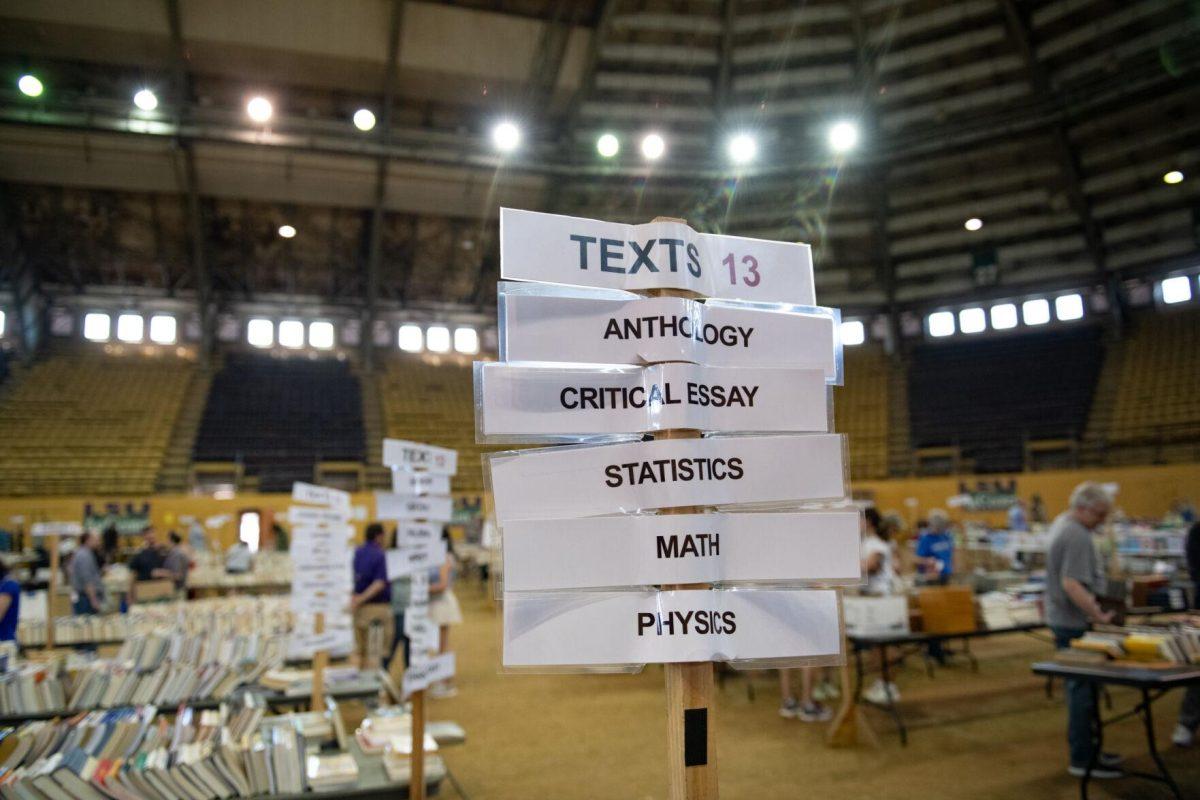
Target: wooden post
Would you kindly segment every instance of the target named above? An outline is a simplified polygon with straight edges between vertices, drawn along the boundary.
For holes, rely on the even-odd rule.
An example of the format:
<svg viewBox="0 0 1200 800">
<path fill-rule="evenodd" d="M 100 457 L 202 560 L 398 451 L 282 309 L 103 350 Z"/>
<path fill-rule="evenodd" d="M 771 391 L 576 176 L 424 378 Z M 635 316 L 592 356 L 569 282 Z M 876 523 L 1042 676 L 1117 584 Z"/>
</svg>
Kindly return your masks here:
<svg viewBox="0 0 1200 800">
<path fill-rule="evenodd" d="M 313 659 L 311 689 L 311 707 L 313 711 L 321 712 L 325 711 L 325 698 L 324 675 L 328 662 L 329 655 L 327 650 L 322 649 L 314 652 Z M 314 634 L 324 634 L 325 622 L 325 613 L 316 613 L 314 620 Z"/>
<path fill-rule="evenodd" d="M 50 570 L 47 589 L 47 605 L 46 648 L 52 650 L 55 646 L 55 617 L 54 613 L 55 601 L 58 591 L 60 564 L 60 538 L 58 534 L 52 534 L 47 537 L 49 550 L 50 564 Z M 96 609 L 97 614 L 101 611 Z"/>
<path fill-rule="evenodd" d="M 667 714 L 668 778 L 668 797 L 672 800 L 715 800 L 718 796 L 718 786 L 715 741 L 714 672 L 712 662 L 665 663 Z M 690 439 L 701 437 L 698 430 L 674 429 L 653 434 L 653 440 Z M 696 298 L 696 294 L 683 290 L 651 290 L 648 295 Z M 711 584 L 662 585 L 664 591 L 684 589 L 711 589 Z M 662 510 L 662 514 L 694 514 L 703 510 L 699 507 L 679 507 Z M 675 222 L 686 224 L 685 218 L 657 217 L 652 222 Z"/>
<path fill-rule="evenodd" d="M 410 781 L 409 794 L 410 800 L 426 800 L 424 745 L 425 725 L 425 689 L 412 693 L 412 722 L 411 726 L 412 744 L 410 756 Z"/>
</svg>

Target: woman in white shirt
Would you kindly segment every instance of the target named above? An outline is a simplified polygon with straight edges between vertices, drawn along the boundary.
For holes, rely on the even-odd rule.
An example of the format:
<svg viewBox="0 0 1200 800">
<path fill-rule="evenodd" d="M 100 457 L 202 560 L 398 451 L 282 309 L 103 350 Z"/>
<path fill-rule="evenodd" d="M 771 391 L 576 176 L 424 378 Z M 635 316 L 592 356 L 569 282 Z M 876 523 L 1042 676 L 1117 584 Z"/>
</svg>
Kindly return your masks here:
<svg viewBox="0 0 1200 800">
<path fill-rule="evenodd" d="M 862 569 L 866 577 L 865 594 L 876 596 L 889 596 L 893 594 L 896 580 L 894 551 L 889 540 L 891 527 L 884 521 L 876 508 L 866 508 L 863 517 L 863 540 L 861 546 Z M 874 704 L 887 705 L 899 700 L 899 692 L 894 682 L 886 682 L 880 677 L 867 689 L 863 691 L 863 698 Z M 880 660 L 887 658 L 887 652 L 886 648 L 877 650 Z M 882 675 L 882 664 L 877 665 Z"/>
</svg>

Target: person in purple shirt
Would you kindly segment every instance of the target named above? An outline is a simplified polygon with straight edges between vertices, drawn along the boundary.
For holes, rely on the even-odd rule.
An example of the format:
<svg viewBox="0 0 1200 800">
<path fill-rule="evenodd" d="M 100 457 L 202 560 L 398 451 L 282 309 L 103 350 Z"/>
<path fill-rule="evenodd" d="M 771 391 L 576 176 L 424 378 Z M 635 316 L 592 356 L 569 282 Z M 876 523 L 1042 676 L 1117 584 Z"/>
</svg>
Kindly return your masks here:
<svg viewBox="0 0 1200 800">
<path fill-rule="evenodd" d="M 353 614 L 357 656 L 360 668 L 377 668 L 384 654 L 391 653 L 395 634 L 395 623 L 391 608 L 391 588 L 387 578 L 386 559 L 383 547 L 384 527 L 375 521 L 366 527 L 366 542 L 356 549 L 353 558 L 353 576 L 354 584 L 350 607 Z M 375 647 L 371 646 L 371 626 L 377 626 L 381 629 L 382 639 Z"/>
</svg>

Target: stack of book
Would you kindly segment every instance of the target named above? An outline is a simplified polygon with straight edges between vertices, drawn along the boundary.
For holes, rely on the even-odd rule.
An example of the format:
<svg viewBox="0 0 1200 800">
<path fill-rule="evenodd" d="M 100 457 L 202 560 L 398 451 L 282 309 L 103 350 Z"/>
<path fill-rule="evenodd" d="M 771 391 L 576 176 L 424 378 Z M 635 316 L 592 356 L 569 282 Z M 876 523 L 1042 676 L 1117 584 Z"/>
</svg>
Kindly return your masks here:
<svg viewBox="0 0 1200 800">
<path fill-rule="evenodd" d="M 310 789 L 315 792 L 342 792 L 351 790 L 357 786 L 359 777 L 358 764 L 352 755 L 347 752 L 328 755 L 310 755 L 307 759 L 307 780 Z"/>
<path fill-rule="evenodd" d="M 1072 641 L 1070 650 L 1059 652 L 1055 659 L 1067 663 L 1097 663 L 1114 660 L 1176 664 L 1189 664 L 1200 663 L 1200 627 L 1189 623 L 1174 623 L 1163 627 L 1154 626 L 1106 627 L 1087 632 L 1083 637 Z"/>
<path fill-rule="evenodd" d="M 0 714 L 14 715 L 43 712 L 64 708 L 66 704 L 66 692 L 62 682 L 57 675 L 57 661 L 49 664 L 39 664 L 27 663 L 11 670 L 0 677 Z"/>
</svg>

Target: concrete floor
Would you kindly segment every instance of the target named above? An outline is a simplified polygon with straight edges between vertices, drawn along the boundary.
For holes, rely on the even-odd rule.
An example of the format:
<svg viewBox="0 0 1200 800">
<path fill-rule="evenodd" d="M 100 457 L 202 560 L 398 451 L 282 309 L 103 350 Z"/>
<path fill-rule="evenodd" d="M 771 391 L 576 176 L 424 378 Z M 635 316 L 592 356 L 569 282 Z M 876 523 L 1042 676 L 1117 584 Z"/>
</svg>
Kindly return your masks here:
<svg viewBox="0 0 1200 800">
<path fill-rule="evenodd" d="M 881 743 L 877 749 L 865 744 L 853 749 L 829 749 L 823 742 L 824 727 L 778 717 L 775 673 L 737 674 L 719 690 L 716 718 L 721 795 L 726 798 L 786 799 L 866 796 L 879 800 L 958 798 L 1078 798 L 1078 782 L 1065 774 L 1065 715 L 1060 696 L 1047 700 L 1042 681 L 1029 674 L 1028 665 L 1052 650 L 1048 642 L 1020 634 L 976 642 L 981 671 L 976 675 L 962 662 L 927 678 L 917 658 L 899 676 L 904 710 L 911 724 L 909 747 L 901 747 L 889 717 L 872 708 L 865 712 Z M 458 697 L 431 702 L 431 718 L 456 720 L 467 729 L 468 744 L 445 752 L 446 760 L 471 800 L 610 798 L 653 800 L 666 797 L 663 675 L 660 667 L 649 667 L 635 676 L 540 676 L 499 674 L 500 620 L 478 583 L 458 586 L 466 621 L 451 634 L 458 657 Z M 1165 759 L 1188 797 L 1200 798 L 1200 750 L 1180 751 L 1168 743 L 1180 699 L 1174 694 L 1156 704 L 1157 728 Z M 1141 723 L 1131 719 L 1109 730 L 1106 747 L 1127 754 L 1134 768 L 1150 768 Z M 1165 787 L 1132 778 L 1096 784 L 1092 798 L 1166 798 Z M 1133 694 L 1118 689 L 1113 695 L 1116 710 L 1132 707 Z M 446 783 L 443 796 L 454 798 L 454 790 Z M 754 684 L 755 700 L 748 697 L 747 682 Z"/>
</svg>

